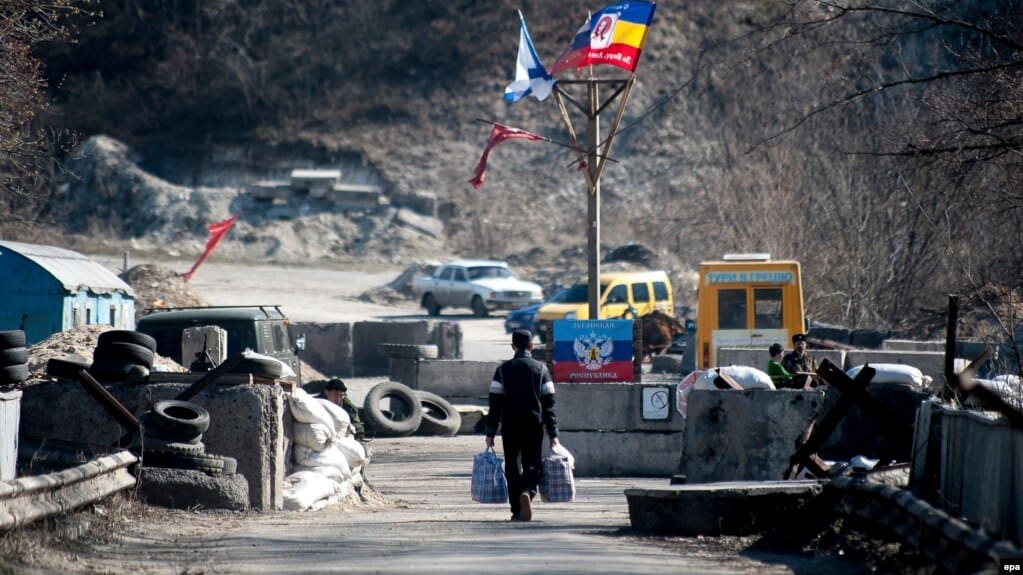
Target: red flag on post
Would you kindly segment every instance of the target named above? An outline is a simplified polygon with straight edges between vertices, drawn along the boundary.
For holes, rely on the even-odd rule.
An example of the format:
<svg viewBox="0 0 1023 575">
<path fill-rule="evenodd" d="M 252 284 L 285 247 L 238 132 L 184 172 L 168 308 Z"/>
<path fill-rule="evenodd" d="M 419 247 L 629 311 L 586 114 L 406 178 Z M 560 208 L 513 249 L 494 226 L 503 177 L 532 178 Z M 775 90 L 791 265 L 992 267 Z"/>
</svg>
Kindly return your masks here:
<svg viewBox="0 0 1023 575">
<path fill-rule="evenodd" d="M 491 149 L 500 143 L 508 139 L 519 138 L 534 141 L 546 141 L 547 139 L 543 137 L 524 130 L 510 127 L 497 123 L 493 123 L 493 127 L 486 146 L 478 163 L 474 171 L 474 177 L 469 181 L 475 189 L 479 189 L 483 184 L 485 177 L 486 166 Z"/>
<path fill-rule="evenodd" d="M 210 235 L 206 243 L 204 251 L 189 271 L 182 276 L 184 282 L 188 282 L 199 267 L 210 255 L 221 240 L 228 232 L 236 221 L 238 213 L 226 220 L 210 224 L 208 228 Z"/>
</svg>

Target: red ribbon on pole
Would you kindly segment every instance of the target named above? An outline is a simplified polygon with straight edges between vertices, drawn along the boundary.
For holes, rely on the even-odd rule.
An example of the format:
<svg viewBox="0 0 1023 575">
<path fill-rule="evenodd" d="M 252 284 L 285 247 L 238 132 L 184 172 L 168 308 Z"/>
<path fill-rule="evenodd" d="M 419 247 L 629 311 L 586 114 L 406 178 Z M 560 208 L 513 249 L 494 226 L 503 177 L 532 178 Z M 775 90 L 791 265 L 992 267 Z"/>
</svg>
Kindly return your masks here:
<svg viewBox="0 0 1023 575">
<path fill-rule="evenodd" d="M 211 224 L 208 227 L 210 235 L 206 243 L 204 251 L 189 271 L 182 275 L 183 281 L 188 282 L 199 267 L 209 256 L 234 224 L 239 214 L 235 214 L 229 219 Z"/>
</svg>

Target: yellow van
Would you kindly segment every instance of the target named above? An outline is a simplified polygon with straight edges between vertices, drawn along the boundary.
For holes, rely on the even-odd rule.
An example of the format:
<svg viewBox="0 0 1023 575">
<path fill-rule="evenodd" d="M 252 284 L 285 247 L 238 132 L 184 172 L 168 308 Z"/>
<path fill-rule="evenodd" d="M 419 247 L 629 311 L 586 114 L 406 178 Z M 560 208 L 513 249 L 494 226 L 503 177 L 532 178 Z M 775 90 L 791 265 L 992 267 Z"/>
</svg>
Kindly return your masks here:
<svg viewBox="0 0 1023 575">
<path fill-rule="evenodd" d="M 600 319 L 615 318 L 632 318 L 646 315 L 657 309 L 674 316 L 673 290 L 668 274 L 664 271 L 649 271 L 647 272 L 608 272 L 600 274 L 600 298 L 599 303 Z M 551 321 L 565 319 L 589 319 L 588 288 L 587 278 L 570 287 L 558 301 L 546 304 L 540 307 L 536 314 L 537 330 L 542 341 L 547 341 L 542 326 Z"/>
<path fill-rule="evenodd" d="M 734 254 L 725 256 L 721 261 L 709 261 L 700 263 L 697 300 L 696 369 L 704 369 L 716 366 L 716 350 L 721 347 L 742 347 L 767 348 L 773 343 L 779 343 L 788 348 L 791 344 L 791 337 L 805 330 L 800 264 L 795 261 L 771 260 L 769 254 Z M 764 365 L 768 361 L 765 352 Z"/>
</svg>

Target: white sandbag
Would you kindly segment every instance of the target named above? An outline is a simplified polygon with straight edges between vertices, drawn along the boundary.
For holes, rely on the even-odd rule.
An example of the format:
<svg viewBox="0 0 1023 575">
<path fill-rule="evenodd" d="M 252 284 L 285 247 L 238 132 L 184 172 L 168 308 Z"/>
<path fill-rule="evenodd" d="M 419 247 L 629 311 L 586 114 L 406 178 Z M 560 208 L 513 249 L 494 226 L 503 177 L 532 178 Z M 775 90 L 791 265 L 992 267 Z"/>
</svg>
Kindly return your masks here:
<svg viewBox="0 0 1023 575">
<path fill-rule="evenodd" d="M 334 467 L 340 470 L 341 474 L 346 478 L 350 477 L 352 472 L 345 456 L 337 446 L 333 445 L 322 451 L 316 451 L 299 445 L 295 445 L 293 451 L 293 458 L 295 463 L 302 466 L 311 468 L 325 466 Z"/>
<path fill-rule="evenodd" d="M 318 423 L 327 426 L 331 431 L 332 436 L 336 431 L 334 425 L 334 421 L 332 417 L 318 400 L 299 387 L 295 387 L 291 393 L 289 400 L 289 404 L 292 415 L 295 420 L 303 423 Z"/>
<path fill-rule="evenodd" d="M 712 390 L 719 389 L 714 385 L 714 381 L 718 376 L 718 372 L 724 373 L 733 379 L 744 389 L 776 389 L 770 377 L 766 372 L 750 366 L 724 366 L 707 370 L 693 385 L 693 389 L 706 390 Z"/>
<path fill-rule="evenodd" d="M 918 389 L 922 388 L 930 378 L 926 378 L 918 368 L 904 364 L 882 363 L 870 363 L 869 366 L 877 371 L 875 375 L 871 380 L 871 383 L 898 383 L 910 385 Z M 859 365 L 849 369 L 846 373 L 850 378 L 855 378 L 857 374 L 861 371 L 864 365 Z"/>
<path fill-rule="evenodd" d="M 1017 407 L 1023 406 L 1023 390 L 1017 382 L 1019 376 L 1007 375 L 1000 375 L 990 379 L 977 378 L 972 380 L 978 385 L 998 397 L 1004 402 Z M 995 408 L 986 399 L 977 393 L 970 392 L 965 398 L 965 405 L 972 408 L 989 409 Z"/>
<path fill-rule="evenodd" d="M 339 435 L 335 435 L 333 439 L 334 443 L 344 455 L 351 469 L 360 468 L 366 464 L 366 452 L 364 446 L 352 437 L 343 437 Z"/>
<path fill-rule="evenodd" d="M 321 398 L 316 398 L 321 404 L 331 417 L 333 421 L 335 433 L 344 436 L 348 435 L 351 419 L 349 414 L 345 409 L 329 400 Z"/>
<path fill-rule="evenodd" d="M 285 478 L 285 488 L 283 492 L 283 509 L 288 510 L 305 510 L 313 506 L 318 501 L 333 496 L 336 492 L 338 483 L 320 473 L 308 470 L 304 470 L 292 474 Z"/>
<path fill-rule="evenodd" d="M 304 471 L 309 471 L 321 474 L 337 482 L 342 482 L 346 480 L 346 477 L 342 474 L 341 470 L 336 467 L 329 466 L 307 467 L 296 464 L 293 467 L 293 473 Z"/>
<path fill-rule="evenodd" d="M 331 445 L 332 439 L 334 435 L 329 427 L 319 423 L 304 423 L 296 421 L 293 425 L 292 435 L 295 443 L 304 447 L 317 451 L 322 451 Z"/>
<path fill-rule="evenodd" d="M 295 377 L 296 374 L 292 367 L 287 363 L 277 358 L 271 356 L 258 353 L 250 349 L 246 348 L 242 353 L 243 357 L 253 359 L 272 361 L 281 365 L 281 378 Z"/>
</svg>

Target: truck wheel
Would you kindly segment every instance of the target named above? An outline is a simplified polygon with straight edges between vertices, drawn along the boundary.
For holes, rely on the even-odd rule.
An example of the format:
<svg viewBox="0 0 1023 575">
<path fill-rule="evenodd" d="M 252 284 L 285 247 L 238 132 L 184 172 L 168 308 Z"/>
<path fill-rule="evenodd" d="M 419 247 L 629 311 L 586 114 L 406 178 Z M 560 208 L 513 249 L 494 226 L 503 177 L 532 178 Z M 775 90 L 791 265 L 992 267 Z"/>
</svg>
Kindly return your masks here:
<svg viewBox="0 0 1023 575">
<path fill-rule="evenodd" d="M 423 306 L 427 311 L 428 315 L 433 316 L 439 316 L 442 308 L 438 303 L 435 298 L 432 294 L 426 294 L 423 299 Z"/>
<path fill-rule="evenodd" d="M 422 421 L 423 411 L 419 401 L 412 389 L 398 382 L 383 382 L 371 388 L 366 397 L 362 414 L 367 425 L 371 427 L 379 437 L 399 437 L 411 435 L 418 429 Z M 385 409 L 381 404 L 385 399 L 389 400 L 390 409 Z"/>
<path fill-rule="evenodd" d="M 479 318 L 486 317 L 489 315 L 488 309 L 480 296 L 477 295 L 473 297 L 471 302 L 471 306 L 474 316 Z"/>
<path fill-rule="evenodd" d="M 437 359 L 439 356 L 439 348 L 435 345 L 418 345 L 408 344 L 380 343 L 377 347 L 378 356 L 391 358 L 414 359 Z"/>
<path fill-rule="evenodd" d="M 422 421 L 415 435 L 456 436 L 461 426 L 461 417 L 456 408 L 443 397 L 431 392 L 416 390 L 415 394 L 418 398 L 423 411 Z"/>
</svg>

